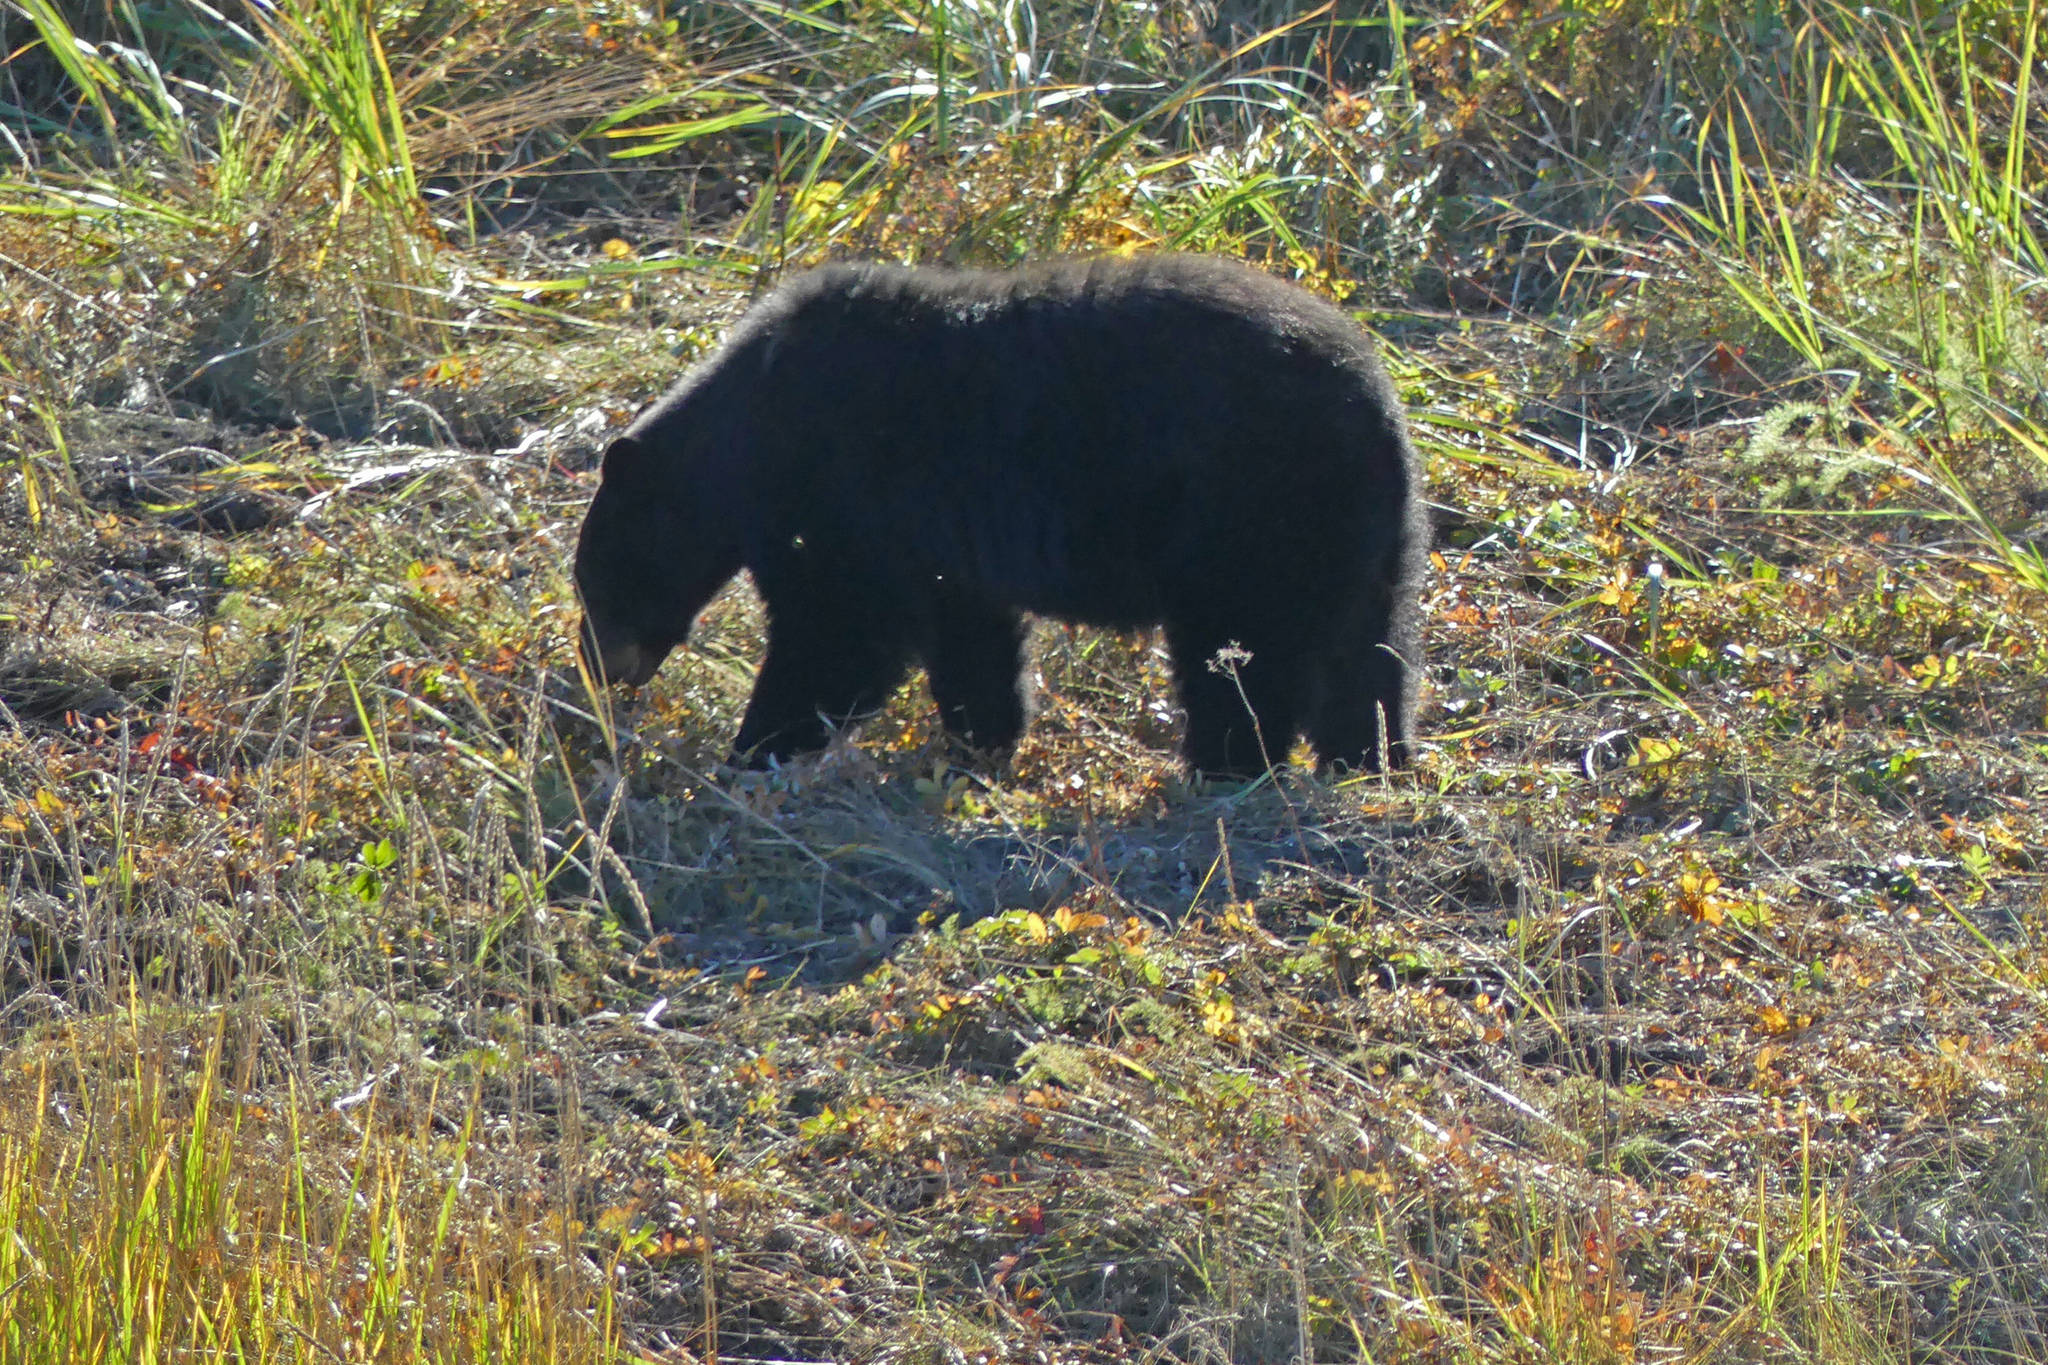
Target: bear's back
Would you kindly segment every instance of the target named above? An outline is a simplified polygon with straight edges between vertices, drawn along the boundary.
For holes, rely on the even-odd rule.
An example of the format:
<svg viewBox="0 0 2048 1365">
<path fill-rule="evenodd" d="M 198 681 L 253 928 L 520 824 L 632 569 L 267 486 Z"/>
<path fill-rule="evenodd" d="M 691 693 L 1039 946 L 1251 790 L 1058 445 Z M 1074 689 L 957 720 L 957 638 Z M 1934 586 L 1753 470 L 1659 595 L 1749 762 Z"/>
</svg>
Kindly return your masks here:
<svg viewBox="0 0 2048 1365">
<path fill-rule="evenodd" d="M 1372 351 L 1356 324 L 1338 307 L 1293 284 L 1237 262 L 1195 255 L 1161 253 L 1064 258 L 1002 272 L 861 262 L 826 265 L 795 276 L 771 292 L 749 314 L 742 329 L 749 334 L 766 327 L 850 325 L 884 331 L 906 327 L 927 328 L 935 318 L 1000 330 L 1009 321 L 1048 314 L 1071 326 L 1090 318 L 1141 333 L 1156 333 L 1161 314 L 1257 339 L 1282 338 L 1376 369 Z"/>
</svg>

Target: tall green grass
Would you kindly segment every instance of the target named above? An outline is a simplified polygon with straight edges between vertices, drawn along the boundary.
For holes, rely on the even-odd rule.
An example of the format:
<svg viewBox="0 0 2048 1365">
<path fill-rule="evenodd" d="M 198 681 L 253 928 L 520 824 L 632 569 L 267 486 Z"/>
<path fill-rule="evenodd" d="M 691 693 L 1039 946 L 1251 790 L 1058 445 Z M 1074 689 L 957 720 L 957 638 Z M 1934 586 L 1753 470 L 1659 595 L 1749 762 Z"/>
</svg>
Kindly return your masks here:
<svg viewBox="0 0 2048 1365">
<path fill-rule="evenodd" d="M 561 1252 L 571 1229 L 566 1211 L 556 1212 L 552 1237 L 537 1237 L 533 1194 L 491 1190 L 473 1171 L 477 1125 L 489 1121 L 476 1097 L 428 1095 L 408 1113 L 393 1113 L 376 1092 L 345 1108 L 309 1109 L 293 1091 L 256 1101 L 228 1061 L 226 1017 L 185 1028 L 140 1006 L 87 1023 L 0 1083 L 0 1361 L 11 1365 L 82 1365 L 208 1359 L 265 1361 L 548 1362 L 613 1359 L 614 1330 L 607 1274 Z"/>
<path fill-rule="evenodd" d="M 32 35 L 16 56 L 48 58 L 83 117 L 0 168 L 0 254 L 28 266 L 57 242 L 26 295 L 0 304 L 17 312 L 0 349 L 17 384 L 60 406 L 118 380 L 231 411 L 363 418 L 388 380 L 441 358 L 470 339 L 529 328 L 531 316 L 511 307 L 525 290 L 493 291 L 493 270 L 469 268 L 470 295 L 448 289 L 451 241 L 473 242 L 489 214 L 480 196 L 512 175 L 537 176 L 663 58 L 657 49 L 629 50 L 612 64 L 574 63 L 574 46 L 588 41 L 573 16 L 508 8 L 389 11 L 344 0 L 284 0 L 226 17 L 201 0 L 177 0 L 146 18 L 122 6 L 120 43 L 83 39 L 65 6 L 25 0 L 13 31 Z M 75 315 L 56 332 L 18 311 L 30 304 Z M 93 304 L 110 266 L 123 296 L 117 309 Z M 44 91 L 54 116 L 64 102 Z"/>
<path fill-rule="evenodd" d="M 1961 11 L 1945 27 L 1839 3 L 1820 4 L 1798 36 L 1789 101 L 1827 114 L 1801 123 L 1804 143 L 1768 137 L 1765 128 L 1786 125 L 1735 95 L 1702 125 L 1697 150 L 1698 202 L 1658 201 L 1671 232 L 1815 379 L 1883 428 L 1881 457 L 2034 588 L 2048 587 L 2048 569 L 2037 548 L 2017 544 L 2007 535 L 2011 487 L 2048 483 L 2048 416 L 2038 399 L 2048 381 L 2048 336 L 2034 301 L 2048 285 L 2048 260 L 2035 224 L 2041 201 L 2030 187 L 2048 164 L 2048 142 L 2032 111 L 2038 8 L 2031 0 L 2017 16 L 2018 49 L 2002 46 L 1967 28 Z"/>
</svg>

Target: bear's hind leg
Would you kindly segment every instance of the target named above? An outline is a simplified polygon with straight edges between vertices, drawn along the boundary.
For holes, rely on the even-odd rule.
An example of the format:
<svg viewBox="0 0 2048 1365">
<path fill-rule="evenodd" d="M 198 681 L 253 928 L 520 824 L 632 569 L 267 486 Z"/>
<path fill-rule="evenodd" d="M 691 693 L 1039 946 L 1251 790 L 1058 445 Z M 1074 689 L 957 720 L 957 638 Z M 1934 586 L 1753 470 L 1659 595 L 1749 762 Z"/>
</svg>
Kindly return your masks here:
<svg viewBox="0 0 2048 1365">
<path fill-rule="evenodd" d="M 909 651 L 844 631 L 807 631 L 775 617 L 771 607 L 770 645 L 734 746 L 735 760 L 755 763 L 824 748 L 832 728 L 877 712 L 903 676 Z"/>
<path fill-rule="evenodd" d="M 1343 765 L 1358 771 L 1380 771 L 1383 750 L 1392 767 L 1404 766 L 1408 747 L 1413 691 L 1409 668 L 1384 640 L 1385 630 L 1359 632 L 1355 640 L 1332 651 L 1317 663 L 1315 695 L 1306 730 L 1321 763 Z"/>
<path fill-rule="evenodd" d="M 1184 753 L 1191 767 L 1212 777 L 1253 777 L 1286 760 L 1295 738 L 1300 698 L 1300 663 L 1288 651 L 1271 645 L 1243 646 L 1251 657 L 1228 660 L 1212 670 L 1211 661 L 1232 641 L 1212 633 L 1181 630 L 1169 625 L 1167 634 L 1180 700 L 1188 716 Z"/>
<path fill-rule="evenodd" d="M 1026 708 L 1020 682 L 1026 626 L 1021 613 L 965 603 L 944 602 L 936 613 L 933 639 L 924 656 L 930 687 L 947 731 L 975 749 L 1005 751 L 1016 743 L 1026 724 Z"/>
</svg>

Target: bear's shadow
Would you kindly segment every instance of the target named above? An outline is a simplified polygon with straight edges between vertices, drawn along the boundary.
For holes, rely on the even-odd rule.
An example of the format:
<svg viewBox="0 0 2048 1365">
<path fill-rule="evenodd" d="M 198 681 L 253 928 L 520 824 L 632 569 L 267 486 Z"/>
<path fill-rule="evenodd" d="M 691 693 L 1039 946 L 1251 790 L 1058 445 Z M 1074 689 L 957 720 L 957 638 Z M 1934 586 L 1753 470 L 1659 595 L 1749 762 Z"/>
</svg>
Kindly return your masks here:
<svg viewBox="0 0 2048 1365">
<path fill-rule="evenodd" d="M 842 981 L 873 966 L 882 952 L 920 927 L 956 916 L 962 925 L 1014 910 L 1049 914 L 1065 904 L 1133 916 L 1159 926 L 1269 892 L 1281 879 L 1316 882 L 1343 895 L 1363 894 L 1385 879 L 1392 851 L 1411 832 L 1360 813 L 1357 803 L 1327 785 L 1289 774 L 1255 788 L 1181 798 L 1146 818 L 1121 821 L 1049 818 L 1033 829 L 995 816 L 971 818 L 945 814 L 912 778 L 802 778 L 788 785 L 756 775 L 703 785 L 689 802 L 629 799 L 615 840 L 654 927 L 673 953 L 706 967 L 770 964 L 814 982 Z M 622 887 L 612 886 L 614 906 L 626 908 Z"/>
</svg>

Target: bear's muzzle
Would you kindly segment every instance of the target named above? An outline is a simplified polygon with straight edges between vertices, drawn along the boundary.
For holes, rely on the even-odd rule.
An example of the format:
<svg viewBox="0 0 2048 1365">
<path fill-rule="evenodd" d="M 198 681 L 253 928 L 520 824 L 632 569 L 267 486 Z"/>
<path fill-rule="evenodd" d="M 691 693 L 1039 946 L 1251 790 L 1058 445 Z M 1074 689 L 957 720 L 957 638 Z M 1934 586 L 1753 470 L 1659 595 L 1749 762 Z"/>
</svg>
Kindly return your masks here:
<svg viewBox="0 0 2048 1365">
<path fill-rule="evenodd" d="M 579 641 L 579 654 L 584 669 L 599 683 L 622 683 L 637 687 L 646 684 L 656 672 L 666 652 L 647 649 L 637 642 L 628 640 L 602 641 L 588 614 L 583 618 Z"/>
</svg>

